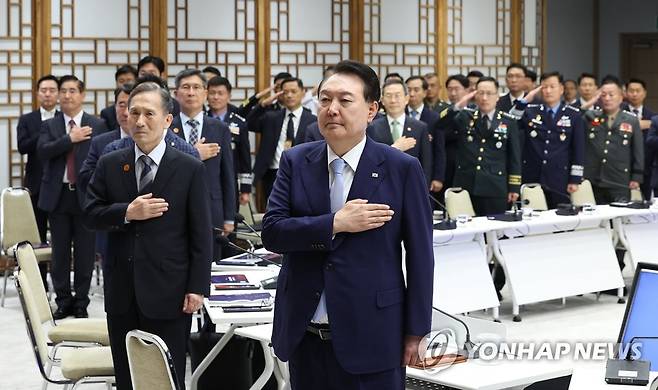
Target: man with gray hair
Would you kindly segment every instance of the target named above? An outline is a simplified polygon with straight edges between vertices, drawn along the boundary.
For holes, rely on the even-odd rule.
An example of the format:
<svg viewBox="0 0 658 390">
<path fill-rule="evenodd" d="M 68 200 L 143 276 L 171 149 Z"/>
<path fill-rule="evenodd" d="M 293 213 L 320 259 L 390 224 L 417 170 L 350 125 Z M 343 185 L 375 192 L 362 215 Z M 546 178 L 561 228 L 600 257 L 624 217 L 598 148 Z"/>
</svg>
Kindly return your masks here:
<svg viewBox="0 0 658 390">
<path fill-rule="evenodd" d="M 165 132 L 173 119 L 170 113 L 173 103 L 168 92 L 155 83 L 147 82 L 134 87 L 128 100 L 129 111 L 128 128 L 135 146 L 114 151 L 101 157 L 87 191 L 86 211 L 90 225 L 96 229 L 109 231 L 107 260 L 103 263 L 105 283 L 105 306 L 117 384 L 117 389 L 132 389 L 125 347 L 125 337 L 128 331 L 138 329 L 156 334 L 164 340 L 170 350 L 181 387 L 184 387 L 186 345 L 190 330 L 192 313 L 200 309 L 203 303 L 203 296 L 209 294 L 212 241 L 209 200 L 204 163 L 178 150 L 165 141 Z"/>
<path fill-rule="evenodd" d="M 207 96 L 207 82 L 202 72 L 197 69 L 187 69 L 180 72 L 175 78 L 176 98 L 180 105 L 181 111 L 179 115 L 174 117 L 170 127 L 174 133 L 192 145 L 197 149 L 206 168 L 206 180 L 209 190 L 212 221 L 213 227 L 220 229 L 223 235 L 227 235 L 234 230 L 234 218 L 236 210 L 236 196 L 234 168 L 231 149 L 231 133 L 227 125 L 220 120 L 206 116 L 203 105 Z M 221 246 L 215 241 L 213 247 L 213 260 L 221 260 Z"/>
</svg>

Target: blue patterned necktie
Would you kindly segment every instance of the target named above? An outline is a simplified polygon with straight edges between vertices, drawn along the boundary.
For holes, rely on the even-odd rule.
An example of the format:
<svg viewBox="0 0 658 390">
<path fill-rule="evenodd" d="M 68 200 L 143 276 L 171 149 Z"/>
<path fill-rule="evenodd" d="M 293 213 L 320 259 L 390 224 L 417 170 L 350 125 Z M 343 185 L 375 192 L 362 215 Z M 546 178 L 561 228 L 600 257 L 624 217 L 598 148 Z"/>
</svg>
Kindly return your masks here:
<svg viewBox="0 0 658 390">
<path fill-rule="evenodd" d="M 331 169 L 334 175 L 333 183 L 330 190 L 331 210 L 334 213 L 338 211 L 343 207 L 344 203 L 344 177 L 343 172 L 345 165 L 345 161 L 341 158 L 337 158 L 330 163 Z"/>
<path fill-rule="evenodd" d="M 138 158 L 142 165 L 142 169 L 138 185 L 138 191 L 141 192 L 145 188 L 152 183 L 156 172 L 152 170 L 152 164 L 154 164 L 153 160 L 147 155 L 143 155 Z"/>
<path fill-rule="evenodd" d="M 198 130 L 198 125 L 199 125 L 198 121 L 194 120 L 195 119 L 191 119 L 186 122 L 191 128 L 189 139 L 189 143 L 194 146 L 198 141 L 198 135 L 199 137 Z"/>
</svg>

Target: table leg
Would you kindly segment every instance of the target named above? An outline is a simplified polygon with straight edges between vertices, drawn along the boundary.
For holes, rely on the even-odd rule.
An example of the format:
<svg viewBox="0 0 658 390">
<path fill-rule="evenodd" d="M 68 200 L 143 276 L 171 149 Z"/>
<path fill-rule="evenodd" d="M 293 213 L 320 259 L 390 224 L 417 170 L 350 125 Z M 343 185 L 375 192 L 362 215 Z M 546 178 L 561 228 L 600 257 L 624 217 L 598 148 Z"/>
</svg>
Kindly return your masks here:
<svg viewBox="0 0 658 390">
<path fill-rule="evenodd" d="M 208 354 L 194 371 L 192 374 L 191 382 L 190 386 L 191 390 L 197 390 L 198 384 L 200 377 L 205 371 L 208 367 L 230 340 L 233 336 L 238 325 L 232 324 L 224 335 L 220 339 L 214 347 L 210 350 Z"/>
<path fill-rule="evenodd" d="M 269 350 L 269 342 L 261 341 L 264 357 L 265 365 L 263 373 L 259 377 L 250 388 L 250 390 L 261 390 L 265 385 L 271 376 L 273 372 L 274 366 L 274 359 L 271 354 Z"/>
<path fill-rule="evenodd" d="M 499 315 L 499 307 L 494 307 L 492 310 L 493 314 L 493 318 L 495 322 L 500 322 Z"/>
</svg>

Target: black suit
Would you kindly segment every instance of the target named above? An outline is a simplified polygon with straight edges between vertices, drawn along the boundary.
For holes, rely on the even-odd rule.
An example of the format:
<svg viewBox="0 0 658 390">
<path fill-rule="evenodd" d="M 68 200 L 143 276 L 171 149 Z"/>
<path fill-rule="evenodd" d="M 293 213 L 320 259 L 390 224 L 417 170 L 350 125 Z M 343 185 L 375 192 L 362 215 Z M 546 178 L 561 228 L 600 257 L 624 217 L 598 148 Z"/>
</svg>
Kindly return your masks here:
<svg viewBox="0 0 658 390">
<path fill-rule="evenodd" d="M 130 388 L 130 379 L 125 348 L 125 333 L 136 328 L 155 333 L 162 337 L 171 351 L 180 380 L 184 380 L 185 364 L 185 347 L 191 325 L 191 315 L 181 312 L 186 293 L 208 294 L 210 278 L 211 232 L 210 210 L 204 163 L 167 145 L 153 182 L 147 189 L 153 196 L 166 199 L 170 206 L 163 216 L 143 221 L 124 222 L 128 204 L 138 196 L 135 172 L 135 147 L 115 151 L 101 157 L 87 192 L 88 202 L 85 210 L 93 227 L 109 231 L 108 259 L 104 262 L 105 292 L 105 305 L 118 389 Z"/>
<path fill-rule="evenodd" d="M 44 163 L 44 167 L 38 206 L 49 213 L 52 241 L 52 265 L 51 274 L 56 295 L 57 306 L 65 310 L 72 308 L 85 309 L 89 302 L 88 296 L 94 260 L 94 233 L 83 226 L 82 206 L 85 199 L 85 194 L 74 186 L 63 183 L 68 152 L 74 150 L 75 172 L 78 177 L 83 163 L 87 155 L 91 141 L 87 140 L 79 143 L 72 143 L 63 113 L 58 113 L 55 117 L 43 123 L 38 143 L 38 153 Z M 80 127 L 88 126 L 92 127 L 92 136 L 105 131 L 104 121 L 83 112 Z M 71 249 L 72 241 L 74 249 L 75 273 L 74 280 L 75 298 L 71 293 L 70 277 Z"/>
<path fill-rule="evenodd" d="M 268 198 L 272 188 L 276 175 L 276 169 L 271 169 L 270 167 L 275 156 L 287 110 L 283 109 L 277 110 L 269 110 L 259 105 L 252 110 L 247 118 L 248 127 L 249 131 L 254 132 L 261 133 L 262 137 L 260 141 L 260 145 L 256 155 L 253 171 L 254 177 L 254 182 L 262 180 L 263 188 L 266 198 Z M 304 142 L 305 138 L 305 129 L 312 122 L 317 121 L 317 117 L 311 113 L 308 109 L 304 108 L 295 135 L 293 146 Z"/>
<path fill-rule="evenodd" d="M 428 131 L 432 138 L 433 166 L 432 175 L 431 179 L 439 181 L 443 183 L 445 179 L 446 162 L 445 137 L 443 132 L 439 127 L 440 117 L 439 113 L 433 110 L 425 104 L 422 111 L 420 114 L 419 120 L 427 125 Z"/>
<path fill-rule="evenodd" d="M 504 95 L 500 97 L 497 103 L 496 108 L 498 110 L 508 113 L 513 107 L 513 105 L 511 99 L 510 94 L 509 92 Z M 527 102 L 530 103 L 532 102 Z"/>
<path fill-rule="evenodd" d="M 105 121 L 107 129 L 115 129 L 120 128 L 116 118 L 116 108 L 115 103 L 101 110 L 100 117 Z"/>
<path fill-rule="evenodd" d="M 221 121 L 205 116 L 199 135 L 199 139 L 204 137 L 206 143 L 219 143 L 220 151 L 218 155 L 204 161 L 206 177 L 206 183 L 209 191 L 210 201 L 210 208 L 212 219 L 212 226 L 223 229 L 224 221 L 233 221 L 236 210 L 236 200 L 235 177 L 231 149 L 231 136 L 229 128 Z M 180 129 L 176 134 L 184 140 L 185 136 L 180 116 L 176 116 L 171 124 L 170 129 Z M 213 242 L 213 260 L 221 259 L 221 246 Z"/>
<path fill-rule="evenodd" d="M 19 153 L 26 154 L 28 158 L 25 169 L 25 173 L 23 184 L 30 192 L 30 197 L 41 242 L 46 244 L 47 240 L 47 235 L 48 213 L 38 207 L 39 193 L 43 168 L 37 152 L 37 146 L 42 123 L 40 110 L 38 109 L 20 117 L 17 127 L 17 144 Z M 48 290 L 47 275 L 48 263 L 39 263 L 39 267 L 45 289 Z"/>
<path fill-rule="evenodd" d="M 402 126 L 401 136 L 411 137 L 416 139 L 416 146 L 404 152 L 417 158 L 420 162 L 429 185 L 432 176 L 433 170 L 432 146 L 430 140 L 426 124 L 420 121 L 414 119 L 409 116 L 405 116 L 405 120 Z M 367 129 L 367 135 L 377 142 L 384 143 L 391 146 L 394 143 L 392 133 L 388 121 L 388 117 L 385 116 L 373 121 Z"/>
<path fill-rule="evenodd" d="M 42 162 L 39 158 L 37 151 L 37 146 L 42 123 L 41 118 L 41 111 L 38 109 L 20 117 L 17 127 L 17 144 L 19 153 L 23 154 L 27 154 L 28 159 L 26 164 L 23 185 L 30 190 L 31 198 L 38 229 L 42 243 L 46 243 L 47 229 L 47 213 L 37 207 L 43 169 Z"/>
</svg>

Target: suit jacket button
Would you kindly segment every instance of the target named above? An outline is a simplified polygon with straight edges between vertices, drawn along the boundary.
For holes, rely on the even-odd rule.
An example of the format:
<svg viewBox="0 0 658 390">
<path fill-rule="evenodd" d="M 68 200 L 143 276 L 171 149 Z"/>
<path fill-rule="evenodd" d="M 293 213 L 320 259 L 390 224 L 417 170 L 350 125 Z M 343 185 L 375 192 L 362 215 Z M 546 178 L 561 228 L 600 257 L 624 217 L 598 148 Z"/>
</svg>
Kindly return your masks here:
<svg viewBox="0 0 658 390">
<path fill-rule="evenodd" d="M 127 262 L 130 262 L 132 261 L 132 256 L 131 256 L 130 257 L 129 256 L 127 260 L 129 261 Z"/>
<path fill-rule="evenodd" d="M 318 299 L 319 298 L 321 297 L 321 293 L 320 292 L 316 292 L 315 295 Z"/>
<path fill-rule="evenodd" d="M 331 270 L 333 267 L 333 263 L 328 263 L 326 266 L 326 270 Z"/>
</svg>

